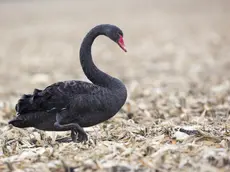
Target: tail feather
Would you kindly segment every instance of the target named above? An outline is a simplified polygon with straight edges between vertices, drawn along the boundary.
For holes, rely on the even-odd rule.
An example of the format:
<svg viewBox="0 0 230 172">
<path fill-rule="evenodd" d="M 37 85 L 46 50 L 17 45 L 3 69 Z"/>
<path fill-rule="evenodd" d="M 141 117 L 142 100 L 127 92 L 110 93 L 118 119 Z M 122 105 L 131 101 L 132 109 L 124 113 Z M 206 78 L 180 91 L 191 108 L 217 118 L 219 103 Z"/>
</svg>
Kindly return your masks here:
<svg viewBox="0 0 230 172">
<path fill-rule="evenodd" d="M 28 122 L 28 121 L 18 118 L 20 116 L 17 116 L 17 117 L 9 121 L 8 124 L 10 124 L 16 127 L 23 128 L 30 127 L 30 126 Z"/>
<path fill-rule="evenodd" d="M 33 127 L 38 129 L 50 131 L 54 131 L 56 129 L 54 126 L 54 124 L 56 120 L 56 114 L 53 113 L 48 115 L 48 114 L 49 113 L 40 111 L 38 112 L 27 113 L 20 115 L 22 114 L 19 114 L 7 123 L 12 125 L 15 127 L 22 128 Z"/>
</svg>

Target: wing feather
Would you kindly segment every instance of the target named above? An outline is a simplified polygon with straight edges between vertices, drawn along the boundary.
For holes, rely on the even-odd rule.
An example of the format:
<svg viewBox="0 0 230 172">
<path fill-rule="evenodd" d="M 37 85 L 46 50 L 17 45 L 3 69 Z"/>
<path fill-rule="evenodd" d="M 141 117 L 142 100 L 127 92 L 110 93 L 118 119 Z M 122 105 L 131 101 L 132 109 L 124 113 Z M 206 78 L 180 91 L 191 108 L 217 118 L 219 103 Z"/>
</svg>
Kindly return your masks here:
<svg viewBox="0 0 230 172">
<path fill-rule="evenodd" d="M 101 87 L 86 82 L 73 80 L 71 81 L 58 82 L 47 87 L 43 90 L 35 89 L 33 93 L 34 94 L 24 94 L 19 100 L 15 108 L 19 115 L 20 114 L 24 114 L 32 112 L 44 111 L 49 112 L 61 111 L 64 108 L 68 108 L 69 104 L 73 104 L 73 101 L 78 101 L 75 99 L 81 99 L 81 96 L 86 95 L 91 95 L 89 96 L 95 95 L 100 89 L 101 91 Z"/>
</svg>

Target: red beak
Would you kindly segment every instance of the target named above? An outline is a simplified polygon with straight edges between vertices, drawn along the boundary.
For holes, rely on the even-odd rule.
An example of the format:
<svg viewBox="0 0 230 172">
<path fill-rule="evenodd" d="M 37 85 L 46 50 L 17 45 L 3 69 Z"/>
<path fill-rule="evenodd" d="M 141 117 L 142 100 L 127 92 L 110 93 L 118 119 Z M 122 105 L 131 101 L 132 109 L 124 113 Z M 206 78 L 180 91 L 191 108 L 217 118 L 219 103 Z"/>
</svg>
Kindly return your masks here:
<svg viewBox="0 0 230 172">
<path fill-rule="evenodd" d="M 124 41 L 122 36 L 121 35 L 118 41 L 118 45 L 126 52 L 127 52 L 127 50 L 125 46 Z"/>
</svg>

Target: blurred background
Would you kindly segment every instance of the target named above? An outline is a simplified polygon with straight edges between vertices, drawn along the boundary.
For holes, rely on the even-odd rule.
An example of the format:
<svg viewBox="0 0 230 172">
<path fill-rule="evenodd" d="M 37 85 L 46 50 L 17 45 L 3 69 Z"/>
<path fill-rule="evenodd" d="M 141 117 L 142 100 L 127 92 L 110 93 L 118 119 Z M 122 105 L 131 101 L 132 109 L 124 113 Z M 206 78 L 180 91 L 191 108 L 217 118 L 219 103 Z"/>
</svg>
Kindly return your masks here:
<svg viewBox="0 0 230 172">
<path fill-rule="evenodd" d="M 229 48 L 230 36 L 229 32 L 230 24 L 230 0 L 165 0 L 161 1 L 153 0 L 140 1 L 136 0 L 121 0 L 113 1 L 99 0 L 95 1 L 85 0 L 65 0 L 52 0 L 48 1 L 42 0 L 0 0 L 0 99 L 7 100 L 25 93 L 32 92 L 33 88 L 42 88 L 54 82 L 61 80 L 77 79 L 82 80 L 86 79 L 82 71 L 79 61 L 79 50 L 81 42 L 87 32 L 96 25 L 104 23 L 115 24 L 123 30 L 125 43 L 129 53 L 124 53 L 120 48 L 107 38 L 100 36 L 93 46 L 93 56 L 96 63 L 101 69 L 110 74 L 121 79 L 130 90 L 133 83 L 138 83 L 142 88 L 164 86 L 168 89 L 186 89 L 192 82 L 201 85 L 217 84 L 229 80 L 230 54 Z"/>
<path fill-rule="evenodd" d="M 230 0 L 110 0 L 0 0 L 0 148 L 0 171 L 9 171 L 28 168 L 37 171 L 64 171 L 63 162 L 70 166 L 79 168 L 83 171 L 93 169 L 111 168 L 116 171 L 115 165 L 122 165 L 139 169 L 152 167 L 156 171 L 189 171 L 229 171 L 230 153 L 229 129 L 230 117 Z M 32 93 L 34 88 L 42 89 L 55 82 L 65 80 L 87 80 L 81 68 L 79 60 L 79 50 L 81 42 L 88 31 L 93 27 L 103 23 L 115 24 L 122 29 L 124 34 L 124 39 L 128 52 L 124 53 L 115 43 L 103 36 L 98 37 L 93 45 L 93 58 L 99 68 L 109 74 L 122 80 L 128 88 L 128 101 L 114 118 L 87 130 L 91 140 L 86 144 L 70 143 L 59 143 L 55 138 L 70 137 L 68 132 L 58 132 L 50 133 L 34 129 L 20 129 L 9 126 L 7 122 L 15 116 L 13 108 L 20 95 L 27 93 Z M 192 135 L 183 133 L 178 131 L 178 126 L 190 127 Z"/>
</svg>

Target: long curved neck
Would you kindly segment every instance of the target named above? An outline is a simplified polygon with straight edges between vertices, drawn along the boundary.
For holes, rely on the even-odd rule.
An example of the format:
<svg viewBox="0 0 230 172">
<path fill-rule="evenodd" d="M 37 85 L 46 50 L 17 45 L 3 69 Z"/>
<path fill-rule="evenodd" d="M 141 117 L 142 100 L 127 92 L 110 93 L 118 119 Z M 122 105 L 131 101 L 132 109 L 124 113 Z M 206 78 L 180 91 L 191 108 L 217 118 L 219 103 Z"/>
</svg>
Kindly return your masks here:
<svg viewBox="0 0 230 172">
<path fill-rule="evenodd" d="M 95 84 L 104 87 L 110 87 L 114 81 L 115 78 L 114 78 L 98 69 L 94 63 L 92 57 L 91 52 L 91 48 L 94 41 L 97 36 L 101 35 L 105 35 L 103 31 L 103 27 L 98 26 L 94 28 L 93 28 L 85 37 L 81 45 L 80 52 L 80 59 L 81 65 L 85 74 L 90 81 Z"/>
</svg>

